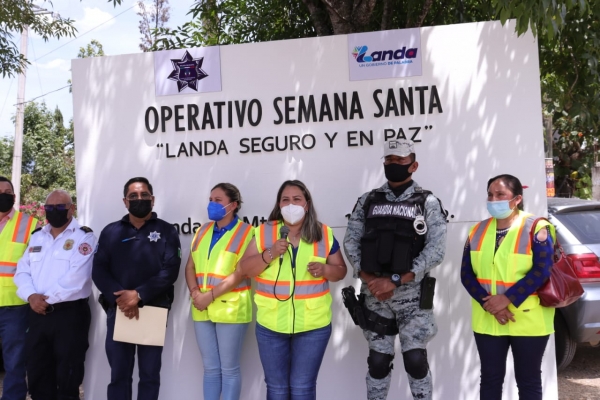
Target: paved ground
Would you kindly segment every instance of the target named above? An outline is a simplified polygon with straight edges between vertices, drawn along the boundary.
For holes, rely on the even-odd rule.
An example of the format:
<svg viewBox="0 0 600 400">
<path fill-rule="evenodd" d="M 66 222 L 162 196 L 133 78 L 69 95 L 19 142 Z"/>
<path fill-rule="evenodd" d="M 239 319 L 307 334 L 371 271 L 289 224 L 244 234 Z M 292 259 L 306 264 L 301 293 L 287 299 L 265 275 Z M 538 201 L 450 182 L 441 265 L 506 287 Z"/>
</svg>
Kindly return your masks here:
<svg viewBox="0 0 600 400">
<path fill-rule="evenodd" d="M 558 373 L 559 400 L 595 400 L 600 399 L 600 347 L 594 348 L 588 345 L 579 345 L 574 360 L 565 370 Z M 5 377 L 3 371 L 0 375 L 1 380 Z M 84 400 L 83 389 L 81 395 L 81 399 Z M 0 394 L 2 388 L 0 382 Z M 29 396 L 26 400 L 31 400 Z"/>
<path fill-rule="evenodd" d="M 574 360 L 565 370 L 558 373 L 559 400 L 595 400 L 600 399 L 600 347 L 592 347 L 588 345 L 578 345 Z"/>
</svg>

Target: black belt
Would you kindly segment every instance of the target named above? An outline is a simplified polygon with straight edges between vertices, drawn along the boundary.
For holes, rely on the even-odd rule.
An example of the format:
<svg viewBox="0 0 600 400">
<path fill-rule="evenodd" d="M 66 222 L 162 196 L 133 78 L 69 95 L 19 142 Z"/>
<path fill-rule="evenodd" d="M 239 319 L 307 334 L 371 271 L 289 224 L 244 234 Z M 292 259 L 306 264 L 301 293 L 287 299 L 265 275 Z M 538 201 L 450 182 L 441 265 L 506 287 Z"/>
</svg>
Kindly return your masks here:
<svg viewBox="0 0 600 400">
<path fill-rule="evenodd" d="M 88 298 L 84 298 L 78 300 L 62 302 L 53 304 L 49 304 L 49 305 L 46 309 L 46 314 L 63 309 L 73 308 L 75 307 L 84 305 L 88 303 Z"/>
</svg>

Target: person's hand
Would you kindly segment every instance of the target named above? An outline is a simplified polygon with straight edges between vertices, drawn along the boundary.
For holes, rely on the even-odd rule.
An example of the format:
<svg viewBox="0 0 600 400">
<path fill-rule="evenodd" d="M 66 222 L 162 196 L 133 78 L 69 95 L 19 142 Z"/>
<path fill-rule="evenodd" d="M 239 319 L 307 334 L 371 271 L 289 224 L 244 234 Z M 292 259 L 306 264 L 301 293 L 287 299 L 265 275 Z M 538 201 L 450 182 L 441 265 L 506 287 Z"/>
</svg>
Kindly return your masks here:
<svg viewBox="0 0 600 400">
<path fill-rule="evenodd" d="M 325 273 L 325 264 L 318 262 L 312 262 L 308 263 L 307 269 L 312 276 L 316 278 L 319 277 L 324 277 Z"/>
<path fill-rule="evenodd" d="M 393 290 L 382 294 L 378 296 L 376 296 L 377 300 L 382 301 L 388 300 L 389 299 L 393 296 L 394 292 Z"/>
<path fill-rule="evenodd" d="M 414 272 L 409 272 L 401 275 L 401 283 L 404 284 L 414 280 L 415 276 Z"/>
<path fill-rule="evenodd" d="M 396 289 L 396 285 L 387 277 L 377 277 L 368 282 L 368 287 L 369 291 L 379 300 L 381 301 L 389 299 L 393 294 L 394 289 Z"/>
<path fill-rule="evenodd" d="M 276 241 L 271 248 L 271 253 L 274 259 L 278 257 L 286 252 L 288 247 L 290 244 L 287 240 L 282 238 Z"/>
<path fill-rule="evenodd" d="M 483 308 L 488 312 L 494 315 L 502 310 L 506 309 L 511 303 L 509 299 L 503 294 L 498 295 L 493 295 L 487 296 L 481 300 L 484 300 Z"/>
<path fill-rule="evenodd" d="M 209 290 L 209 292 L 202 293 L 198 291 L 194 293 L 192 300 L 193 306 L 200 311 L 202 311 L 206 310 L 208 306 L 212 301 L 212 294 Z"/>
<path fill-rule="evenodd" d="M 504 309 L 495 314 L 494 315 L 494 316 L 501 325 L 504 325 L 510 321 L 515 322 L 514 315 L 512 312 L 507 309 Z"/>
<path fill-rule="evenodd" d="M 120 310 L 126 313 L 131 310 L 136 309 L 136 315 L 137 313 L 137 308 L 139 300 L 138 293 L 136 290 L 121 290 L 113 293 L 117 296 L 116 303 Z"/>
<path fill-rule="evenodd" d="M 139 309 L 137 305 L 135 307 L 131 307 L 126 311 L 121 310 L 125 315 L 126 317 L 130 319 L 130 320 L 134 318 L 137 320 L 139 320 Z"/>
<path fill-rule="evenodd" d="M 48 296 L 41 295 L 36 293 L 29 296 L 28 301 L 32 310 L 37 313 L 45 315 L 46 313 L 46 309 L 49 305 L 46 301 L 47 298 L 48 300 Z"/>
</svg>

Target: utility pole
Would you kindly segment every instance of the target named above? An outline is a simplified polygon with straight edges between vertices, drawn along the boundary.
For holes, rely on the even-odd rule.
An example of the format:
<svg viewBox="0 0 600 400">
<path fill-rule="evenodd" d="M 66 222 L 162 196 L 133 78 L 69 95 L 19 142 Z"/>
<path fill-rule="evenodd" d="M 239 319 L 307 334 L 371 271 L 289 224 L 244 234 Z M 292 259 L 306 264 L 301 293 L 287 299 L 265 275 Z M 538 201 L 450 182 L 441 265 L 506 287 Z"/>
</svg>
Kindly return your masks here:
<svg viewBox="0 0 600 400">
<path fill-rule="evenodd" d="M 18 86 L 16 119 L 16 123 L 13 156 L 12 171 L 12 182 L 14 187 L 15 199 L 15 204 L 18 210 L 20 205 L 22 156 L 23 133 L 24 123 L 24 103 L 26 76 L 26 68 L 23 68 L 18 77 Z M 25 25 L 21 35 L 20 54 L 27 56 L 28 25 Z"/>
<path fill-rule="evenodd" d="M 23 139 L 25 98 L 26 70 L 24 67 L 18 77 L 18 86 L 15 134 L 13 156 L 12 173 L 11 180 L 14 187 L 15 197 L 15 204 L 18 210 L 21 202 L 21 180 L 22 158 L 22 151 Z M 20 54 L 27 57 L 28 29 L 28 25 L 24 25 L 23 30 L 21 35 Z M 53 13 L 35 5 L 31 5 L 36 9 L 34 15 L 51 14 Z"/>
</svg>

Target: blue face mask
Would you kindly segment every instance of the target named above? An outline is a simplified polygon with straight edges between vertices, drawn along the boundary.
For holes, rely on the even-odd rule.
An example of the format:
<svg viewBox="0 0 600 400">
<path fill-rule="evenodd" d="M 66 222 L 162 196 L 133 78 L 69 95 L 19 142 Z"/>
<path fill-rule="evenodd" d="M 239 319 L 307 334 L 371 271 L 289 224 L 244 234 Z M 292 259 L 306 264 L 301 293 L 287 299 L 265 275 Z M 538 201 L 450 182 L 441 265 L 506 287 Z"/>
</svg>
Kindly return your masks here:
<svg viewBox="0 0 600 400">
<path fill-rule="evenodd" d="M 208 207 L 207 206 L 208 215 L 209 219 L 215 221 L 219 221 L 223 219 L 227 214 L 225 209 L 230 203 L 228 205 L 224 206 L 218 203 L 210 201 Z"/>
<path fill-rule="evenodd" d="M 487 207 L 488 211 L 491 215 L 493 217 L 497 219 L 503 219 L 507 218 L 511 215 L 514 210 L 510 208 L 509 201 L 515 200 L 514 198 L 510 200 L 492 201 L 487 201 Z"/>
</svg>

